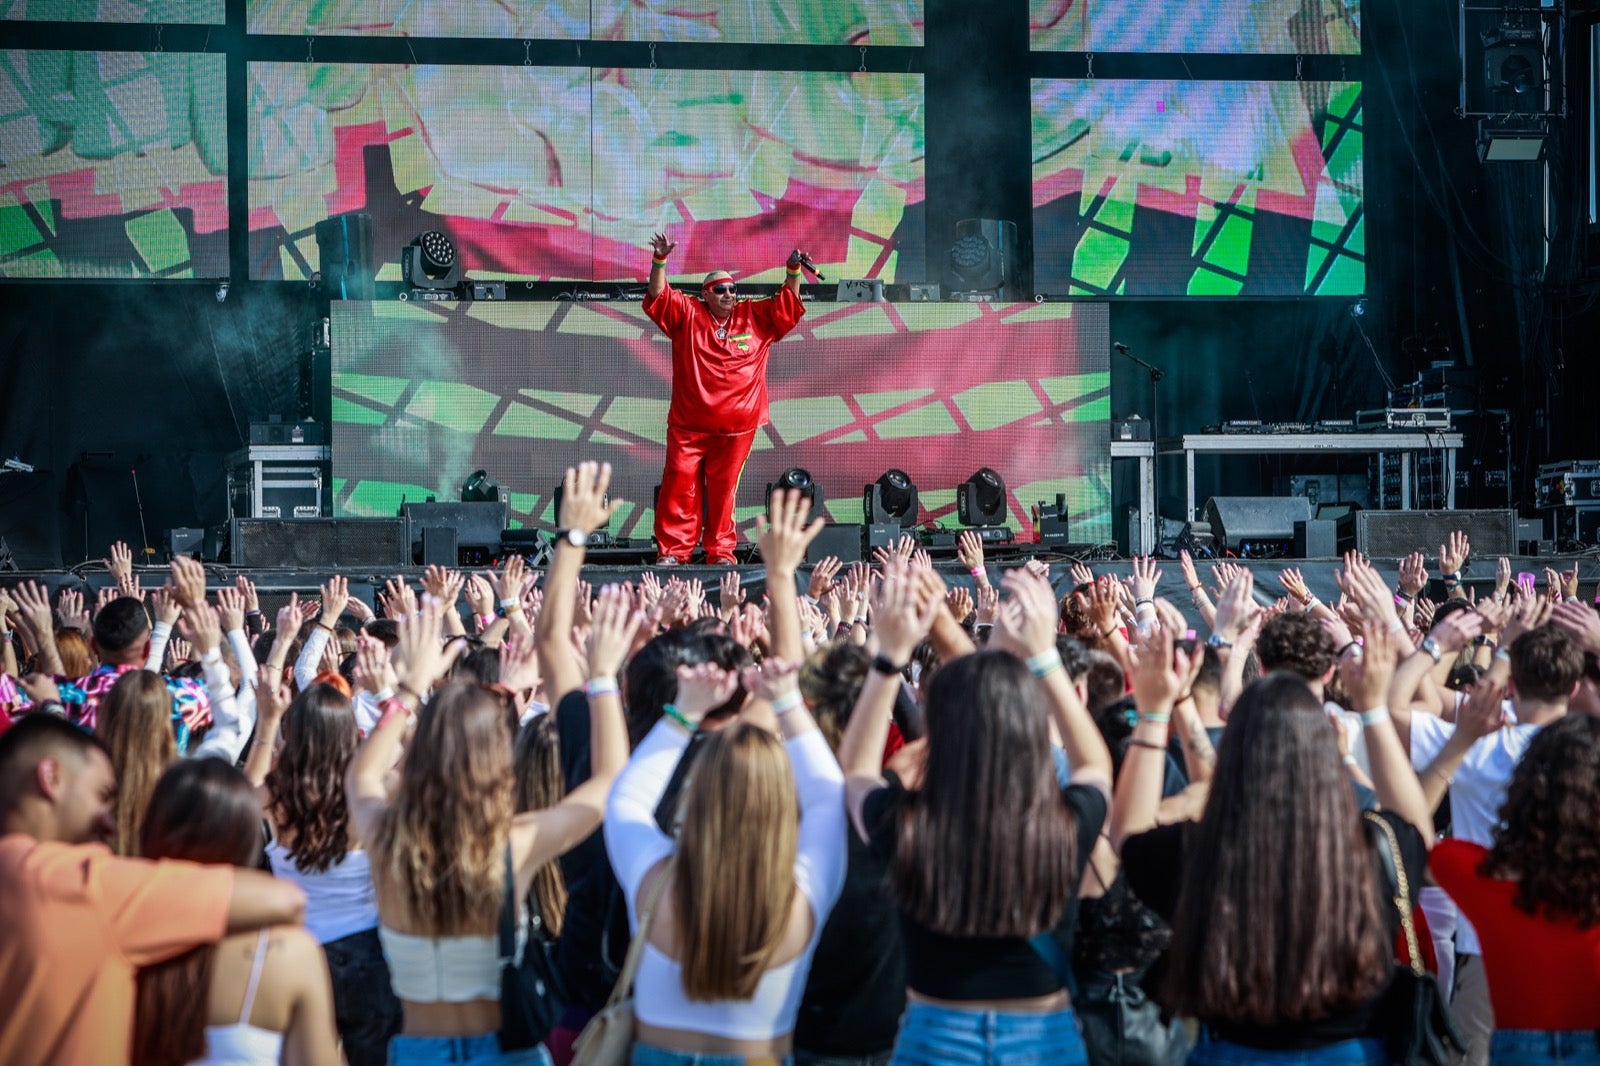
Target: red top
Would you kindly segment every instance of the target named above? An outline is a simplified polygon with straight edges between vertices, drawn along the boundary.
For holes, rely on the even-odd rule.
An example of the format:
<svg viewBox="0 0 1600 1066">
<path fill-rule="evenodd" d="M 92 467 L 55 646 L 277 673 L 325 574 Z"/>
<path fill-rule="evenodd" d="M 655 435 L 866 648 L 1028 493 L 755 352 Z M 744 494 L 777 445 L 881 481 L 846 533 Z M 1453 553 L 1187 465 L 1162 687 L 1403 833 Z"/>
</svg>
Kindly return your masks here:
<svg viewBox="0 0 1600 1066">
<path fill-rule="evenodd" d="M 657 299 L 645 298 L 643 310 L 672 341 L 672 392 L 668 424 L 678 429 L 731 434 L 750 432 L 769 421 L 766 373 L 770 344 L 784 337 L 804 315 L 804 305 L 786 285 L 772 298 L 738 301 L 725 323 L 716 321 L 703 301 L 683 294 L 669 285 Z"/>
<path fill-rule="evenodd" d="M 1483 876 L 1477 869 L 1488 854 L 1486 847 L 1458 840 L 1442 840 L 1430 853 L 1430 868 L 1441 887 L 1448 893 L 1478 932 L 1497 1029 L 1561 1031 L 1600 1029 L 1600 926 L 1582 930 L 1573 921 L 1555 921 L 1528 913 L 1512 903 L 1517 883 Z"/>
</svg>

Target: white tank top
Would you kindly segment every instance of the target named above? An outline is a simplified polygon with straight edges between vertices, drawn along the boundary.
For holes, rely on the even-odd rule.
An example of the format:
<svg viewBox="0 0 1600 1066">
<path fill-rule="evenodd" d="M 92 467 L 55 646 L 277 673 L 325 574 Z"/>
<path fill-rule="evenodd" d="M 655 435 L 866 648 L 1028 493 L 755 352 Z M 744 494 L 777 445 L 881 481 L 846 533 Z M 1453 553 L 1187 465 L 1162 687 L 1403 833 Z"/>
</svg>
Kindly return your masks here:
<svg viewBox="0 0 1600 1066">
<path fill-rule="evenodd" d="M 301 871 L 283 845 L 274 839 L 265 849 L 274 874 L 300 887 L 306 895 L 305 928 L 323 945 L 378 926 L 378 913 L 368 854 L 361 850 L 349 850 L 342 861 L 319 873 Z"/>
<path fill-rule="evenodd" d="M 274 1066 L 280 1062 L 283 1043 L 283 1033 L 250 1025 L 249 1020 L 261 977 L 268 948 L 269 929 L 260 931 L 238 1023 L 226 1026 L 206 1026 L 205 1033 L 208 1052 L 192 1066 Z"/>
</svg>

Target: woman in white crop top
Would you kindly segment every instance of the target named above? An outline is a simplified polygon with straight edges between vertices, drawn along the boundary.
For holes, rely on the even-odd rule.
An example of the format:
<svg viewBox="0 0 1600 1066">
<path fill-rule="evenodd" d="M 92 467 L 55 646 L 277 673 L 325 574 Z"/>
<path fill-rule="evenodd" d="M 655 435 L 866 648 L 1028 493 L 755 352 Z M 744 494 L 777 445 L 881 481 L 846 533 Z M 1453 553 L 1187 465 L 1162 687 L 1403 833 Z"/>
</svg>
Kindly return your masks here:
<svg viewBox="0 0 1600 1066">
<path fill-rule="evenodd" d="M 355 826 L 371 857 L 384 950 L 404 1015 L 402 1033 L 390 1042 L 390 1066 L 422 1061 L 468 1063 L 548 1062 L 543 1047 L 502 1052 L 497 1035 L 501 1027 L 498 916 L 506 892 L 505 855 L 509 844 L 514 869 L 515 899 L 525 898 L 536 870 L 581 842 L 599 826 L 608 789 L 627 759 L 627 737 L 615 677 L 641 621 L 624 589 L 607 589 L 595 610 L 589 658 L 593 777 L 550 808 L 513 816 L 512 725 L 499 698 L 472 682 L 451 682 L 421 701 L 447 668 L 441 637 L 442 606 L 428 597 L 416 615 L 400 620 L 397 660 L 405 664 L 405 675 L 351 764 L 346 786 Z M 600 527 L 616 504 L 604 501 L 610 470 L 591 463 L 566 473 L 561 524 L 580 533 Z M 573 595 L 584 549 L 563 537 L 546 580 L 547 598 Z M 414 730 L 391 783 L 389 771 L 414 720 Z"/>
<path fill-rule="evenodd" d="M 332 978 L 336 1023 L 349 1066 L 385 1066 L 389 1040 L 400 1031 L 401 1007 L 393 992 L 378 936 L 378 913 L 367 853 L 356 846 L 345 789 L 345 776 L 360 739 L 351 699 L 333 684 L 315 683 L 286 704 L 287 692 L 279 676 L 263 676 L 257 686 L 260 708 L 258 734 L 245 769 L 256 789 L 273 835 L 265 851 L 276 876 L 296 883 L 306 893 L 306 928 L 322 946 Z M 282 744 L 273 760 L 281 723 Z"/>
<path fill-rule="evenodd" d="M 144 1066 L 181 1066 L 192 1062 L 214 1066 L 334 1066 L 342 1062 L 334 1025 L 330 981 L 320 946 L 303 928 L 284 926 L 238 934 L 139 972 L 132 1060 Z M 221 759 L 180 760 L 164 774 L 154 789 L 141 829 L 140 854 L 150 858 L 173 858 L 251 868 L 260 860 L 261 810 L 245 776 Z"/>
<path fill-rule="evenodd" d="M 635 934 L 648 937 L 635 982 L 636 1064 L 689 1063 L 711 1056 L 791 1058 L 793 1030 L 812 955 L 829 912 L 842 890 L 847 857 L 842 773 L 797 691 L 797 666 L 770 657 L 759 671 L 746 671 L 745 686 L 775 711 L 783 740 L 748 720 L 710 734 L 696 759 L 684 794 L 678 842 L 659 829 L 654 811 L 702 716 L 729 699 L 741 678 L 711 663 L 679 668 L 676 703 L 640 744 L 612 793 L 605 824 L 608 852 L 626 896 Z M 659 892 L 659 902 L 646 930 L 641 913 Z"/>
</svg>

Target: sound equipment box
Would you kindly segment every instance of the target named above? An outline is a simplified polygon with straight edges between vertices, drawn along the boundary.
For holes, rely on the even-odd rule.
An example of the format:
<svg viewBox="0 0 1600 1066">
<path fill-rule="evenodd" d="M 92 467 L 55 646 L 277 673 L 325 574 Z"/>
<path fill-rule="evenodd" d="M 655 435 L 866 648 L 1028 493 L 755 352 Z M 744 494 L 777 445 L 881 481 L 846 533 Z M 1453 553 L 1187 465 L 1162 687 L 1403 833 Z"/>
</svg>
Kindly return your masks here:
<svg viewBox="0 0 1600 1066">
<path fill-rule="evenodd" d="M 311 518 L 294 520 L 233 518 L 230 535 L 231 562 L 234 567 L 394 567 L 410 565 L 412 556 L 407 520 L 399 517 L 366 519 L 344 518 Z"/>
<path fill-rule="evenodd" d="M 1286 549 L 1294 542 L 1295 524 L 1313 520 L 1312 504 L 1306 497 L 1290 496 L 1286 497 L 1213 497 L 1207 500 L 1203 512 L 1203 520 L 1210 524 L 1215 543 L 1226 550 L 1237 551 L 1249 545 L 1280 545 Z"/>
<path fill-rule="evenodd" d="M 1452 532 L 1458 530 L 1467 533 L 1473 556 L 1480 559 L 1518 554 L 1516 510 L 1508 509 L 1466 510 L 1360 511 L 1355 514 L 1356 549 L 1371 558 L 1398 558 L 1420 551 L 1433 558 Z"/>
</svg>

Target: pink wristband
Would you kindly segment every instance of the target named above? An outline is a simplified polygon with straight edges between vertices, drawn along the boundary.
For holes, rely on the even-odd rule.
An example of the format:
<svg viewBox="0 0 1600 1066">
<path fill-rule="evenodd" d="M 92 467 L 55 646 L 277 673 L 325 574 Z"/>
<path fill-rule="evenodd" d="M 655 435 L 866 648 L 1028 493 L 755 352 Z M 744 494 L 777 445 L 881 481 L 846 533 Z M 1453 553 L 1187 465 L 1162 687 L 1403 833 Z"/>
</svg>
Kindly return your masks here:
<svg viewBox="0 0 1600 1066">
<path fill-rule="evenodd" d="M 411 718 L 412 712 L 402 702 L 392 697 L 382 703 L 383 712 L 374 731 L 383 728 L 398 718 Z"/>
<path fill-rule="evenodd" d="M 970 569 L 970 574 L 976 577 L 981 576 L 985 576 L 986 572 L 984 568 L 980 567 Z"/>
</svg>

